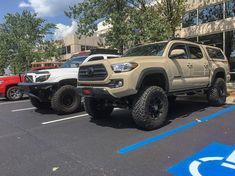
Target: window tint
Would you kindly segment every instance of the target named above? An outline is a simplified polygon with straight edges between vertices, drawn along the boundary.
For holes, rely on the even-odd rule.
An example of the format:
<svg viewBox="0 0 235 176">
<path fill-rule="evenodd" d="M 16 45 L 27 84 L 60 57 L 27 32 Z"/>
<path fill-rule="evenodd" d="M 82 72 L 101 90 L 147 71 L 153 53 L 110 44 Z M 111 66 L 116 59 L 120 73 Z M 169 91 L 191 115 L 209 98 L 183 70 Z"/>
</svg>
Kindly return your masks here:
<svg viewBox="0 0 235 176">
<path fill-rule="evenodd" d="M 224 60 L 225 58 L 223 54 L 220 50 L 211 48 L 207 48 L 207 52 L 208 52 L 210 58 L 215 59 L 220 59 Z"/>
<path fill-rule="evenodd" d="M 203 55 L 201 50 L 200 47 L 196 46 L 189 46 L 190 58 L 193 59 L 199 59 L 203 58 Z"/>
<path fill-rule="evenodd" d="M 108 56 L 107 59 L 114 59 L 119 57 L 112 56 Z"/>
<path fill-rule="evenodd" d="M 103 60 L 105 58 L 101 56 L 98 56 L 96 57 L 91 58 L 88 62 L 94 61 Z"/>
<path fill-rule="evenodd" d="M 74 57 L 72 58 L 66 62 L 60 67 L 62 68 L 77 68 L 79 65 L 80 64 L 88 57 Z"/>
<path fill-rule="evenodd" d="M 171 56 L 174 50 L 179 50 L 177 49 L 181 50 L 185 50 L 183 51 L 185 52 L 179 55 L 175 55 L 174 57 L 171 57 L 171 59 L 188 59 L 187 50 L 186 51 L 186 46 L 182 44 L 178 44 L 174 45 L 171 49 L 171 53 L 168 55 Z"/>
<path fill-rule="evenodd" d="M 167 44 L 166 42 L 161 42 L 163 43 L 159 43 L 144 45 L 129 49 L 123 56 L 123 57 L 140 56 L 162 56 L 164 52 L 165 48 Z"/>
<path fill-rule="evenodd" d="M 233 0 L 229 0 L 231 1 L 227 1 L 225 4 L 226 12 L 226 18 L 233 17 L 235 16 L 235 1 Z"/>
<path fill-rule="evenodd" d="M 183 27 L 187 27 L 195 25 L 197 25 L 197 10 L 193 10 L 195 11 L 186 12 L 186 13 L 183 18 L 183 25 L 182 23 Z"/>
<path fill-rule="evenodd" d="M 199 24 L 210 22 L 223 19 L 223 4 L 215 4 L 217 5 L 213 5 L 200 9 L 199 10 Z"/>
</svg>

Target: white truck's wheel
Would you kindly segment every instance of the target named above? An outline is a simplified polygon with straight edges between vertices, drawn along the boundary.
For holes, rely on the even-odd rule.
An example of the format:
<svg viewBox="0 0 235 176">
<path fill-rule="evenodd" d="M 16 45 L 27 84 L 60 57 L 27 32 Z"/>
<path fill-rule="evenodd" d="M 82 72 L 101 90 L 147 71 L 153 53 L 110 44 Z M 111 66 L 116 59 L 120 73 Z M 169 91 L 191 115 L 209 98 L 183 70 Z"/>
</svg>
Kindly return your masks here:
<svg viewBox="0 0 235 176">
<path fill-rule="evenodd" d="M 53 96 L 51 101 L 51 105 L 52 109 L 61 114 L 68 114 L 73 113 L 77 111 L 78 111 L 81 106 L 81 97 L 77 94 L 76 89 L 74 86 L 69 85 L 65 85 L 58 89 Z"/>
</svg>

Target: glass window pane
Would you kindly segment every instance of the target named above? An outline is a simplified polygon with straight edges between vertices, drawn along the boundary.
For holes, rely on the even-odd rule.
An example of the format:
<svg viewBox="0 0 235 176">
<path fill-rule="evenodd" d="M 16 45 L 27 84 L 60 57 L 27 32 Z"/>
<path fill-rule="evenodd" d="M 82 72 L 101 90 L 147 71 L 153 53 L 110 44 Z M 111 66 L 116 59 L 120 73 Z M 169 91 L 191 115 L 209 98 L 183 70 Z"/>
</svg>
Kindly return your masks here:
<svg viewBox="0 0 235 176">
<path fill-rule="evenodd" d="M 227 1 L 225 5 L 226 7 L 226 18 L 233 17 L 235 16 L 235 1 L 233 0 L 229 0 L 231 1 Z"/>
<path fill-rule="evenodd" d="M 190 55 L 190 59 L 199 59 L 203 58 L 203 55 L 201 49 L 197 46 L 189 46 Z"/>
<path fill-rule="evenodd" d="M 223 4 L 218 4 L 210 6 L 200 9 L 199 10 L 199 24 L 210 22 L 223 19 Z"/>
<path fill-rule="evenodd" d="M 212 48 L 207 48 L 207 52 L 208 52 L 210 58 L 215 59 L 223 59 L 224 61 L 225 58 L 223 54 L 220 50 Z"/>
<path fill-rule="evenodd" d="M 195 25 L 197 25 L 197 10 L 192 11 L 188 12 L 184 15 L 183 20 L 183 24 L 182 22 L 183 26 L 183 27 L 187 27 Z"/>
<path fill-rule="evenodd" d="M 219 33 L 217 34 L 208 35 L 204 36 L 200 36 L 199 39 L 200 42 L 206 45 L 212 45 L 210 46 L 220 47 L 218 48 L 223 49 L 223 33 Z"/>
<path fill-rule="evenodd" d="M 226 33 L 225 37 L 226 35 L 225 41 L 226 39 L 226 52 L 225 52 L 230 64 L 230 70 L 231 72 L 235 72 L 235 31 L 228 31 L 230 32 L 226 32 Z M 235 82 L 235 74 L 231 74 L 233 82 L 234 80 Z"/>
</svg>

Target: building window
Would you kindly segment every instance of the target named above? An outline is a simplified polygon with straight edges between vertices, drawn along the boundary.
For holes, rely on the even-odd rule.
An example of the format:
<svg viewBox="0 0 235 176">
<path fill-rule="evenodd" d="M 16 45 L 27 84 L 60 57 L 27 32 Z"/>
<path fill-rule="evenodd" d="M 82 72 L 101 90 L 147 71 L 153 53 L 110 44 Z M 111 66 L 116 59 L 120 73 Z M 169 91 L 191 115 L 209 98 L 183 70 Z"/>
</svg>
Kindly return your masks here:
<svg viewBox="0 0 235 176">
<path fill-rule="evenodd" d="M 231 72 L 235 72 L 235 31 L 228 31 L 230 32 L 226 32 L 225 35 L 225 39 L 226 43 L 225 41 L 226 50 L 225 52 L 227 57 L 228 57 L 230 64 L 230 68 Z M 232 77 L 234 81 L 235 79 L 235 74 L 232 74 Z"/>
<path fill-rule="evenodd" d="M 204 44 L 213 46 L 218 47 L 223 50 L 223 33 L 217 33 L 219 34 L 215 34 L 203 36 L 199 36 L 199 41 Z"/>
<path fill-rule="evenodd" d="M 89 46 L 81 45 L 81 51 L 92 50 L 90 49 L 98 48 L 94 46 Z"/>
<path fill-rule="evenodd" d="M 71 46 L 69 45 L 70 46 L 66 46 L 66 52 L 67 54 L 71 53 Z"/>
<path fill-rule="evenodd" d="M 226 13 L 225 12 L 226 18 L 233 17 L 235 16 L 235 1 L 233 0 L 229 0 L 231 1 L 228 1 L 225 3 Z"/>
<path fill-rule="evenodd" d="M 81 46 L 81 51 L 85 51 L 86 50 L 86 46 L 82 45 Z"/>
<path fill-rule="evenodd" d="M 59 48 L 59 51 L 60 55 L 65 55 L 71 53 L 71 47 L 69 44 L 68 46 L 64 46 L 61 48 Z"/>
<path fill-rule="evenodd" d="M 65 55 L 66 53 L 66 47 L 61 47 L 63 48 L 59 48 L 59 51 L 60 55 Z"/>
<path fill-rule="evenodd" d="M 182 22 L 183 27 L 187 27 L 195 25 L 197 25 L 197 10 L 195 10 L 193 11 L 188 12 L 184 15 L 183 20 L 183 24 Z"/>
<path fill-rule="evenodd" d="M 210 22 L 223 19 L 223 4 L 215 4 L 217 5 L 213 5 L 200 9 L 199 10 L 199 24 Z"/>
</svg>

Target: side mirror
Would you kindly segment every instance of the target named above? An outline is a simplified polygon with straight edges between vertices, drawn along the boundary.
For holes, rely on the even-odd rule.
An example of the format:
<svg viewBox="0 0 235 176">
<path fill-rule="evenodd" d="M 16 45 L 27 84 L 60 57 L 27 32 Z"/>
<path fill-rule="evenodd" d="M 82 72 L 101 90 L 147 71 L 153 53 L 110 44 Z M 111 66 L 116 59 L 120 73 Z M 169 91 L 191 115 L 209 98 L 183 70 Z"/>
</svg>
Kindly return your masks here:
<svg viewBox="0 0 235 176">
<path fill-rule="evenodd" d="M 171 59 L 184 58 L 184 57 L 186 54 L 184 49 L 173 49 L 171 52 L 170 56 L 169 56 Z"/>
<path fill-rule="evenodd" d="M 78 67 L 80 66 L 80 63 L 77 63 L 75 64 L 77 68 Z"/>
</svg>

